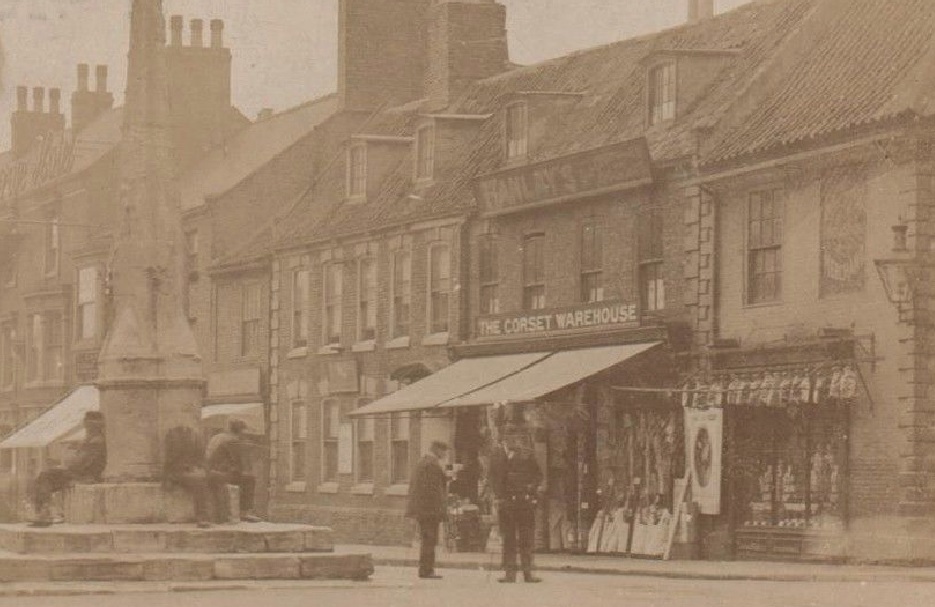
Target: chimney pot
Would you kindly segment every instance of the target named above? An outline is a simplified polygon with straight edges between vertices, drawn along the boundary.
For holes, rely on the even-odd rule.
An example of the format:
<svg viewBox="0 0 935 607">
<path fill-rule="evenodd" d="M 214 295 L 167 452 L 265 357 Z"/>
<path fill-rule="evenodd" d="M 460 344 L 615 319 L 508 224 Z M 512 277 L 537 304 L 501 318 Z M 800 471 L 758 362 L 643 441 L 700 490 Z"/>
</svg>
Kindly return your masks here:
<svg viewBox="0 0 935 607">
<path fill-rule="evenodd" d="M 171 39 L 170 37 L 171 46 L 177 47 L 182 45 L 183 19 L 182 15 L 172 15 L 170 21 Z"/>
<path fill-rule="evenodd" d="M 57 115 L 61 113 L 61 89 L 57 88 L 49 88 L 49 113 L 53 115 Z"/>
<path fill-rule="evenodd" d="M 211 48 L 223 48 L 224 21 L 220 19 L 214 19 L 210 21 L 211 39 Z"/>
<path fill-rule="evenodd" d="M 89 89 L 89 65 L 83 63 L 77 65 L 77 86 L 79 92 L 87 92 Z"/>
<path fill-rule="evenodd" d="M 204 45 L 204 35 L 203 37 L 204 28 L 203 19 L 194 19 L 190 21 L 191 35 L 191 46 L 197 48 L 202 48 Z"/>
<path fill-rule="evenodd" d="M 714 0 L 688 0 L 688 23 L 694 23 L 714 17 Z"/>
<path fill-rule="evenodd" d="M 108 76 L 108 65 L 96 65 L 96 93 L 106 93 L 108 88 L 107 84 Z"/>
<path fill-rule="evenodd" d="M 17 111 L 25 112 L 28 111 L 27 103 L 28 97 L 28 88 L 25 86 L 17 86 Z"/>
<path fill-rule="evenodd" d="M 44 112 L 44 105 L 45 89 L 41 87 L 35 87 L 33 90 L 33 112 L 40 113 Z"/>
</svg>

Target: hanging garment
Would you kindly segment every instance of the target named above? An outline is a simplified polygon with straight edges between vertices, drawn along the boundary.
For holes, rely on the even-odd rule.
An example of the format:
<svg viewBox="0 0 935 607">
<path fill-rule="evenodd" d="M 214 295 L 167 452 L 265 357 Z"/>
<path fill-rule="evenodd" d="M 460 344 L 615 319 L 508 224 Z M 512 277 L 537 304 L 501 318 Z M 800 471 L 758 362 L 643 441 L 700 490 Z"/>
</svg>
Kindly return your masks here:
<svg viewBox="0 0 935 607">
<path fill-rule="evenodd" d="M 594 553 L 598 552 L 601 541 L 601 537 L 604 525 L 604 518 L 603 511 L 598 511 L 597 515 L 594 520 L 590 529 L 588 538 L 587 551 L 589 553 Z"/>
</svg>

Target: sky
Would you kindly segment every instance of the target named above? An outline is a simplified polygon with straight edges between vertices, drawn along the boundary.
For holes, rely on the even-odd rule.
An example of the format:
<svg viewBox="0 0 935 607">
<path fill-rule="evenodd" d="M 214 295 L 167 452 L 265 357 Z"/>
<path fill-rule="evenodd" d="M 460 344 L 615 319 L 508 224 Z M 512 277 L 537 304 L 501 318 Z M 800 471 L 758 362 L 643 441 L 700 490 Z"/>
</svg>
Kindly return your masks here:
<svg viewBox="0 0 935 607">
<path fill-rule="evenodd" d="M 166 14 L 182 14 L 187 18 L 223 18 L 226 23 L 226 42 L 234 54 L 233 103 L 251 118 L 265 107 L 281 110 L 336 90 L 337 0 L 164 0 Z M 79 63 L 110 65 L 110 83 L 118 104 L 122 102 L 125 74 L 130 0 L 0 0 L 0 149 L 9 147 L 9 117 L 17 85 L 62 87 L 66 113 L 76 79 L 75 66 Z M 511 60 L 523 64 L 533 63 L 581 49 L 652 32 L 684 22 L 688 0 L 500 0 L 507 8 Z M 751 0 L 716 0 L 719 13 Z"/>
</svg>

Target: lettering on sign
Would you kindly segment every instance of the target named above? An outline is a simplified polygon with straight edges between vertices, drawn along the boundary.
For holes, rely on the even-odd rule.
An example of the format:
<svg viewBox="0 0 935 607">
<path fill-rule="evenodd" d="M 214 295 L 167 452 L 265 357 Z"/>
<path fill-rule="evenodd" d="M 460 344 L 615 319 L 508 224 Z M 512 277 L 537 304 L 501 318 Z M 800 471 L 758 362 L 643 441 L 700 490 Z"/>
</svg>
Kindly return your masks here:
<svg viewBox="0 0 935 607">
<path fill-rule="evenodd" d="M 501 212 L 511 210 L 520 210 L 526 206 L 553 202 L 614 188 L 640 184 L 651 180 L 651 166 L 649 152 L 645 139 L 641 138 L 586 152 L 543 162 L 509 169 L 481 177 L 476 182 L 476 195 L 488 212 Z"/>
<path fill-rule="evenodd" d="M 595 328 L 637 324 L 639 320 L 638 310 L 636 304 L 606 304 L 555 310 L 532 314 L 516 315 L 505 315 L 480 318 L 477 323 L 477 333 L 479 337 L 493 337 L 543 333 L 556 333 Z"/>
</svg>

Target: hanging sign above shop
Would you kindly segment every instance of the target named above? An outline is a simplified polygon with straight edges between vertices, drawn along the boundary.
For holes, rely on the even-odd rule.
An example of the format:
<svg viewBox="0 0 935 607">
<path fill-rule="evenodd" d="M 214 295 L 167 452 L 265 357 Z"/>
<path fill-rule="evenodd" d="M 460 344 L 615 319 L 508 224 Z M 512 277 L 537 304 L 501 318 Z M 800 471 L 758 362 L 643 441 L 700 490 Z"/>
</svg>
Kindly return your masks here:
<svg viewBox="0 0 935 607">
<path fill-rule="evenodd" d="M 513 167 L 480 177 L 476 183 L 476 195 L 487 214 L 502 214 L 594 195 L 613 192 L 649 184 L 652 180 L 650 155 L 645 139 L 642 138 L 538 163 Z"/>
<path fill-rule="evenodd" d="M 551 310 L 545 310 L 520 314 L 480 317 L 477 322 L 477 337 L 502 337 L 519 335 L 564 333 L 573 331 L 631 325 L 635 326 L 640 323 L 636 304 L 618 303 L 594 304 Z"/>
</svg>

